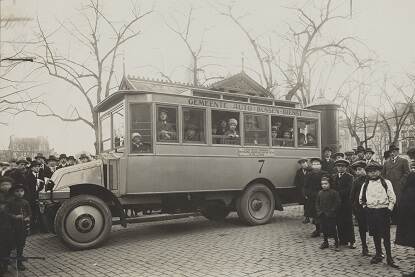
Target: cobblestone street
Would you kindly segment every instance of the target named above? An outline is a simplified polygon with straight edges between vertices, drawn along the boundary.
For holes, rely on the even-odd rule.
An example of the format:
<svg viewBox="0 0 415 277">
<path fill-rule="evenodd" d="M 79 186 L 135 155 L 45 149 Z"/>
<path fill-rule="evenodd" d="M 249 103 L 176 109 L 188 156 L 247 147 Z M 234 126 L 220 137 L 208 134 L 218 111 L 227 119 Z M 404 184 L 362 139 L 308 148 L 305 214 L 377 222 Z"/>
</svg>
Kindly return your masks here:
<svg viewBox="0 0 415 277">
<path fill-rule="evenodd" d="M 313 229 L 312 225 L 301 223 L 302 209 L 298 206 L 286 207 L 285 212 L 276 212 L 271 223 L 263 226 L 247 227 L 240 224 L 235 213 L 224 222 L 218 223 L 209 221 L 202 217 L 196 217 L 160 222 L 130 225 L 126 230 L 115 226 L 108 242 L 99 249 L 74 252 L 65 248 L 53 234 L 36 235 L 29 238 L 26 250 L 26 256 L 46 256 L 46 261 L 33 260 L 26 263 L 27 269 L 21 276 L 199 276 L 400 276 L 404 271 L 409 272 L 415 262 L 413 249 L 393 245 L 393 254 L 401 270 L 390 269 L 386 264 L 370 265 L 369 258 L 360 256 L 359 244 L 356 250 L 342 248 L 340 252 L 335 252 L 332 248 L 324 250 L 318 249 L 322 238 L 312 239 L 308 237 Z M 7 276 L 15 276 L 16 273 L 12 267 Z M 370 240 L 369 248 L 373 254 L 373 244 Z"/>
</svg>

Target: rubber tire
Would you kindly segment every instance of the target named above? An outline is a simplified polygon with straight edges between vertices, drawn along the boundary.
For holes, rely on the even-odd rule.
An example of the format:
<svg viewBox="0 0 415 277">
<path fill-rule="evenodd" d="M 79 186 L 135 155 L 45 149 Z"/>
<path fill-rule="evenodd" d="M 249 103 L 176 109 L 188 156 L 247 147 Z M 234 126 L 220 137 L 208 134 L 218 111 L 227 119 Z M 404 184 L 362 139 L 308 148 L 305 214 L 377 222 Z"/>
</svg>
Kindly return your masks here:
<svg viewBox="0 0 415 277">
<path fill-rule="evenodd" d="M 201 210 L 201 214 L 206 218 L 213 221 L 219 221 L 223 220 L 229 215 L 230 211 L 230 209 L 222 202 L 217 201 L 207 202 L 206 204 Z"/>
<path fill-rule="evenodd" d="M 243 191 L 242 195 L 238 197 L 236 201 L 236 205 L 237 213 L 241 221 L 248 225 L 254 226 L 255 225 L 260 225 L 265 224 L 269 222 L 273 216 L 275 208 L 275 201 L 273 193 L 266 185 L 260 183 L 256 183 L 249 186 Z M 252 194 L 259 191 L 264 192 L 268 196 L 270 200 L 271 208 L 267 215 L 263 219 L 258 219 L 254 217 L 250 214 L 248 206 L 249 204 L 249 199 Z"/>
<path fill-rule="evenodd" d="M 87 249 L 94 248 L 100 245 L 105 242 L 108 238 L 111 231 L 112 223 L 112 216 L 111 212 L 109 208 L 104 201 L 99 198 L 95 196 L 89 195 L 78 195 L 67 200 L 61 205 L 56 214 L 54 224 L 54 228 L 58 236 L 63 243 L 70 248 L 76 250 L 82 250 Z M 67 215 L 73 209 L 81 205 L 92 206 L 98 209 L 101 213 L 104 219 L 104 227 L 102 231 L 96 239 L 90 242 L 84 243 L 80 243 L 73 240 L 70 236 L 66 234 L 64 225 L 65 226 L 64 222 Z"/>
</svg>

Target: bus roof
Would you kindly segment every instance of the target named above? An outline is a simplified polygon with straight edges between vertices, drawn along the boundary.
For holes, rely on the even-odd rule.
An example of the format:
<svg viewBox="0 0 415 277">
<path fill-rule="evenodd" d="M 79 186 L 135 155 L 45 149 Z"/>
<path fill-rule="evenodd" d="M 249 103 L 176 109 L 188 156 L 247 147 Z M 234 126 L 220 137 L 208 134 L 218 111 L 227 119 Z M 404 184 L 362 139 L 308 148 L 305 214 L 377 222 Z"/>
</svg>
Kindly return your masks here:
<svg viewBox="0 0 415 277">
<path fill-rule="evenodd" d="M 119 90 L 107 97 L 95 106 L 95 110 L 99 112 L 106 110 L 116 104 L 123 99 L 125 95 L 130 95 L 148 93 L 170 94 L 180 96 L 190 96 L 208 98 L 219 100 L 228 100 L 246 103 L 258 104 L 296 108 L 298 106 L 298 102 L 286 100 L 281 100 L 263 96 L 263 92 L 260 92 L 255 95 L 251 92 L 245 93 L 240 91 L 236 92 L 223 91 L 220 84 L 227 85 L 225 80 L 215 83 L 211 86 L 194 86 L 188 83 L 172 82 L 161 80 L 147 79 L 129 76 L 124 76 L 119 87 Z M 243 81 L 249 81 L 251 80 L 246 80 L 244 75 L 238 79 Z M 235 75 L 229 78 L 235 79 Z"/>
</svg>

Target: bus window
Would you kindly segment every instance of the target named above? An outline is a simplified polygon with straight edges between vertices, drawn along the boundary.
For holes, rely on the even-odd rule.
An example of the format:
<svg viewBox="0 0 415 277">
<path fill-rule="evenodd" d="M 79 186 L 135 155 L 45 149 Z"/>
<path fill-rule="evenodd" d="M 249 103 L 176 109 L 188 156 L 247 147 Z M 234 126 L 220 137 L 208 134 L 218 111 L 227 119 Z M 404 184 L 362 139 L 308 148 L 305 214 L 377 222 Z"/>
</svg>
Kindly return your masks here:
<svg viewBox="0 0 415 277">
<path fill-rule="evenodd" d="M 205 134 L 205 110 L 200 109 L 188 108 L 183 107 L 183 141 L 186 143 L 206 143 Z"/>
<path fill-rule="evenodd" d="M 117 148 L 125 146 L 124 145 L 124 134 L 125 130 L 124 121 L 124 109 L 120 109 L 120 110 L 114 112 L 113 115 L 113 148 Z"/>
<path fill-rule="evenodd" d="M 245 114 L 244 117 L 245 145 L 268 145 L 268 128 L 269 130 L 268 121 L 268 115 L 263 115 Z"/>
<path fill-rule="evenodd" d="M 111 118 L 109 114 L 108 116 L 104 117 L 101 122 L 101 136 L 102 150 L 105 151 L 111 149 Z"/>
<path fill-rule="evenodd" d="M 151 112 L 151 104 L 132 104 L 130 109 L 131 111 L 131 130 L 130 128 L 131 153 L 148 153 L 152 152 L 152 135 Z"/>
<path fill-rule="evenodd" d="M 318 136 L 317 135 L 318 133 L 318 129 L 317 120 L 309 119 L 297 119 L 298 135 L 298 146 L 301 147 L 317 147 Z"/>
<path fill-rule="evenodd" d="M 212 125 L 212 136 L 214 144 L 227 144 L 240 145 L 239 119 L 239 113 L 237 112 L 220 111 L 216 110 L 212 110 L 212 119 L 211 117 Z"/>
<path fill-rule="evenodd" d="M 272 146 L 290 147 L 294 147 L 294 136 L 293 132 L 294 124 L 294 120 L 293 118 L 277 116 L 272 116 L 271 119 L 271 128 Z"/>
<path fill-rule="evenodd" d="M 170 107 L 158 106 L 157 109 L 157 141 L 164 142 L 178 142 L 177 129 L 176 130 L 177 122 L 177 108 Z"/>
</svg>

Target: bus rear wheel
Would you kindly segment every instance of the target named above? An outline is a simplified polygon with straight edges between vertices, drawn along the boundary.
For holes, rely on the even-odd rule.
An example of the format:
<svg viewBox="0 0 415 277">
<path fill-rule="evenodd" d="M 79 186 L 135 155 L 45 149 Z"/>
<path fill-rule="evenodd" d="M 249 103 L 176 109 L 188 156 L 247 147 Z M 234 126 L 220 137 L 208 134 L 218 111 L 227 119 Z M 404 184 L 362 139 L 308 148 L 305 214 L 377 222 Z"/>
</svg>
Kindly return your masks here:
<svg viewBox="0 0 415 277">
<path fill-rule="evenodd" d="M 112 216 L 109 208 L 104 201 L 97 197 L 90 195 L 78 195 L 64 202 L 57 212 L 54 223 L 56 232 L 59 238 L 68 246 L 73 249 L 80 250 L 92 248 L 102 244 L 108 237 L 110 233 L 112 224 Z"/>
<path fill-rule="evenodd" d="M 273 193 L 266 185 L 260 183 L 256 183 L 247 187 L 242 194 L 236 201 L 236 207 L 239 218 L 245 223 L 249 225 L 258 225 L 267 223 L 272 217 L 274 213 L 275 205 L 275 201 Z"/>
<path fill-rule="evenodd" d="M 217 221 L 223 220 L 224 219 L 229 215 L 230 211 L 230 209 L 221 201 L 208 201 L 201 210 L 201 214 L 206 218 L 210 220 Z"/>
</svg>

